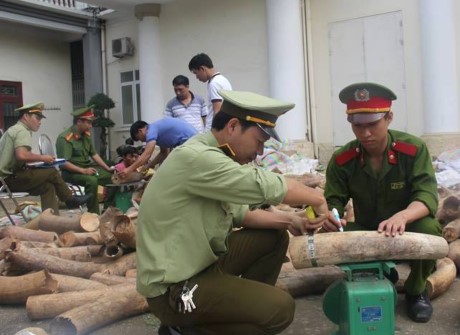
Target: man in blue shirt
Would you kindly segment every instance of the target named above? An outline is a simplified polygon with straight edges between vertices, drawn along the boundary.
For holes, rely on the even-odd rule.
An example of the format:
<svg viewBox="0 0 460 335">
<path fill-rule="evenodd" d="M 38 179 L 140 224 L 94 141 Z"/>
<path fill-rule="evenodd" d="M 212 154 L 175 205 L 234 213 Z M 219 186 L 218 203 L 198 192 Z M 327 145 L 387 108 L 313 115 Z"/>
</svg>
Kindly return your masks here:
<svg viewBox="0 0 460 335">
<path fill-rule="evenodd" d="M 180 119 L 170 118 L 165 118 L 149 124 L 140 120 L 133 123 L 130 129 L 131 138 L 135 141 L 140 141 L 147 142 L 144 151 L 137 161 L 127 168 L 119 173 L 119 178 L 124 178 L 130 173 L 137 170 L 141 166 L 145 165 L 145 168 L 150 168 L 162 163 L 166 158 L 171 150 L 172 149 L 182 144 L 197 133 L 196 129 L 187 122 Z M 153 153 L 156 145 L 158 145 L 160 149 L 159 153 L 153 160 L 149 161 L 149 160 Z"/>
</svg>

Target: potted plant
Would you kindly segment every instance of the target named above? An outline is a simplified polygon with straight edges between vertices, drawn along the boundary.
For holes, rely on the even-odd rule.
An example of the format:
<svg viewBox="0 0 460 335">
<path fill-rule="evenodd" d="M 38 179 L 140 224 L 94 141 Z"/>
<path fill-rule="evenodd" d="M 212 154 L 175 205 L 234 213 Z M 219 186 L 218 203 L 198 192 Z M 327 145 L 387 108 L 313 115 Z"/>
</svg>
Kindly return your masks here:
<svg viewBox="0 0 460 335">
<path fill-rule="evenodd" d="M 97 118 L 93 122 L 93 127 L 99 128 L 99 140 L 100 138 L 99 152 L 100 156 L 106 160 L 109 160 L 110 158 L 108 154 L 108 128 L 114 127 L 115 123 L 110 119 L 110 109 L 116 106 L 112 99 L 103 93 L 97 93 L 91 97 L 87 104 L 89 106 L 94 105 L 94 113 Z"/>
</svg>

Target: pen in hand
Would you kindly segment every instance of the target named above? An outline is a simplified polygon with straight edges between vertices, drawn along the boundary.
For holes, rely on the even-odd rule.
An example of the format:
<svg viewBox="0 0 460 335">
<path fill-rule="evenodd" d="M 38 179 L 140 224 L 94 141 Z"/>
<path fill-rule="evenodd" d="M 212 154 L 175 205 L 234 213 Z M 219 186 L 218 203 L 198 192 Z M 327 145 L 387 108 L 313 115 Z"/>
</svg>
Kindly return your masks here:
<svg viewBox="0 0 460 335">
<path fill-rule="evenodd" d="M 344 231 L 342 226 L 341 224 L 341 220 L 338 212 L 336 208 L 334 208 L 333 207 L 332 212 L 336 220 L 340 223 L 339 230 L 341 232 L 343 232 Z"/>
</svg>

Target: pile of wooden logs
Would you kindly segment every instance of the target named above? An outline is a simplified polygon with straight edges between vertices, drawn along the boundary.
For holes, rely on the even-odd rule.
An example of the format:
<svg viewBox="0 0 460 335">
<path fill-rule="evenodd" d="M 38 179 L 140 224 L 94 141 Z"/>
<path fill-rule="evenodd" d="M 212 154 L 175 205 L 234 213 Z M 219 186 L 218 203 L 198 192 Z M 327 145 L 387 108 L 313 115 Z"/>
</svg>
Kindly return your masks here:
<svg viewBox="0 0 460 335">
<path fill-rule="evenodd" d="M 46 210 L 24 226 L 9 226 L 0 230 L 0 300 L 1 304 L 25 304 L 30 320 L 53 319 L 50 325 L 52 334 L 85 334 L 92 330 L 126 317 L 146 312 L 148 308 L 145 298 L 136 292 L 135 278 L 124 276 L 129 270 L 136 268 L 135 242 L 136 211 L 125 214 L 116 208 L 110 208 L 100 216 L 89 213 L 67 216 L 55 216 L 51 209 Z"/>
</svg>

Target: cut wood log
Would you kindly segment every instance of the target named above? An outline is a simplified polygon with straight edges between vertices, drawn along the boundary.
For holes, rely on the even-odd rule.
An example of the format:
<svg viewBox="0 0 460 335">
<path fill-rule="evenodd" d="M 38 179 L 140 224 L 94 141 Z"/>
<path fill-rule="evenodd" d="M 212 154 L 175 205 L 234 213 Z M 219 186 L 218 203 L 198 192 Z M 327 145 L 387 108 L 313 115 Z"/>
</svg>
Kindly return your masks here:
<svg viewBox="0 0 460 335">
<path fill-rule="evenodd" d="M 91 232 L 84 232 L 78 233 L 71 231 L 69 231 L 64 233 L 59 236 L 58 244 L 62 247 L 70 247 L 88 245 L 99 245 L 103 243 L 99 231 Z"/>
<path fill-rule="evenodd" d="M 122 256 L 123 256 L 123 249 L 117 244 L 109 244 L 105 246 L 103 250 L 103 257 L 109 260 L 110 261 L 118 259 Z"/>
<path fill-rule="evenodd" d="M 125 277 L 129 277 L 136 278 L 137 276 L 137 269 L 129 269 L 131 270 L 127 270 L 125 274 Z M 291 263 L 286 263 L 289 264 Z"/>
<path fill-rule="evenodd" d="M 73 276 L 64 275 L 60 274 L 50 273 L 51 277 L 58 282 L 58 292 L 69 292 L 76 291 L 95 290 L 104 288 L 109 285 L 97 281 Z"/>
<path fill-rule="evenodd" d="M 95 231 L 100 228 L 99 227 L 100 222 L 99 221 L 99 216 L 94 213 L 86 212 L 82 214 L 80 221 L 80 225 L 84 231 L 91 232 Z"/>
<path fill-rule="evenodd" d="M 48 294 L 56 292 L 58 284 L 48 273 L 47 271 L 41 271 L 16 277 L 0 276 L 0 300 L 2 304 L 24 304 L 29 296 L 33 295 Z"/>
<path fill-rule="evenodd" d="M 57 242 L 58 238 L 57 234 L 53 232 L 47 232 L 38 230 L 33 230 L 25 228 L 18 226 L 9 226 L 0 230 L 0 238 L 9 237 L 17 240 L 28 241 L 35 241 L 48 243 Z"/>
<path fill-rule="evenodd" d="M 447 242 L 444 238 L 436 236 L 424 234 L 407 232 L 402 235 L 398 235 L 394 237 L 388 237 L 375 231 L 352 231 L 348 232 L 315 234 L 311 236 L 296 236 L 291 239 L 289 252 L 291 260 L 295 268 L 298 269 L 319 266 L 361 262 L 377 260 L 400 260 L 423 259 L 439 259 L 445 257 L 449 251 L 449 247 Z"/>
<path fill-rule="evenodd" d="M 40 214 L 36 216 L 30 220 L 21 225 L 21 227 L 33 230 L 39 230 L 38 226 L 40 218 Z"/>
<path fill-rule="evenodd" d="M 337 280 L 345 277 L 345 273 L 337 266 L 327 266 L 319 268 L 313 268 L 296 270 L 291 263 L 284 263 L 277 281 L 276 286 L 286 291 L 294 298 L 311 294 L 320 294 L 324 292 L 330 284 Z"/>
<path fill-rule="evenodd" d="M 60 248 L 34 248 L 33 250 L 39 253 L 46 254 L 58 257 L 64 259 L 82 262 L 87 262 L 91 261 L 91 255 L 88 247 L 84 246 L 76 246 L 78 247 Z"/>
<path fill-rule="evenodd" d="M 445 198 L 441 205 L 436 214 L 436 218 L 440 221 L 441 224 L 445 224 L 454 220 L 460 218 L 460 197 L 457 193 L 457 195 L 452 195 Z"/>
<path fill-rule="evenodd" d="M 118 241 L 128 247 L 135 249 L 136 247 L 136 226 L 133 222 L 128 216 L 124 215 L 119 215 L 121 216 L 117 216 L 113 219 L 113 223 L 111 227 L 111 231 Z"/>
<path fill-rule="evenodd" d="M 99 282 L 109 286 L 120 284 L 131 283 L 135 284 L 136 282 L 136 278 L 114 275 L 103 273 L 95 273 L 91 275 L 90 280 Z"/>
<path fill-rule="evenodd" d="M 443 236 L 446 240 L 448 242 L 452 242 L 459 238 L 460 234 L 460 219 L 457 219 L 450 222 L 446 225 L 443 227 L 442 232 Z"/>
<path fill-rule="evenodd" d="M 449 249 L 448 256 L 454 263 L 457 269 L 457 272 L 460 272 L 460 239 L 454 241 L 449 244 Z"/>
<path fill-rule="evenodd" d="M 98 264 L 91 262 L 79 262 L 68 260 L 45 254 L 37 253 L 33 251 L 35 249 L 24 248 L 20 248 L 11 251 L 7 251 L 6 261 L 23 269 L 29 271 L 33 271 L 45 269 L 53 273 L 62 274 L 85 278 L 89 278 L 93 273 L 98 272 L 120 275 L 124 275 L 127 270 L 136 267 L 136 258 L 135 253 L 128 254 L 113 262 L 106 264 Z"/>
<path fill-rule="evenodd" d="M 16 247 L 21 247 L 34 248 L 58 248 L 57 244 L 54 242 L 49 243 L 32 241 L 16 241 Z"/>
<path fill-rule="evenodd" d="M 54 209 L 48 208 L 39 215 L 39 219 L 38 224 L 39 229 L 45 231 L 51 231 L 60 234 L 70 231 L 81 232 L 79 231 L 84 231 L 80 224 L 81 215 L 77 214 L 72 215 L 68 216 L 62 216 L 54 215 Z"/>
<path fill-rule="evenodd" d="M 26 312 L 30 320 L 39 320 L 52 318 L 72 309 L 98 300 L 111 293 L 116 289 L 117 294 L 121 291 L 126 290 L 127 285 L 131 291 L 134 287 L 135 288 L 133 284 L 121 284 L 123 285 L 107 286 L 101 289 L 95 290 L 90 290 L 74 292 L 69 292 L 50 294 L 36 295 L 28 297 L 26 304 Z"/>
<path fill-rule="evenodd" d="M 74 335 L 86 334 L 91 331 L 98 328 L 123 318 L 140 314 L 147 312 L 149 308 L 145 298 L 136 292 L 135 286 L 128 287 L 122 290 L 117 290 L 117 294 L 109 295 L 105 295 L 96 301 L 81 306 L 68 311 L 54 318 L 51 322 L 50 326 L 52 335 L 60 335 L 64 334 L 69 335 Z"/>
<path fill-rule="evenodd" d="M 430 275 L 427 279 L 427 291 L 431 299 L 435 299 L 444 293 L 449 289 L 456 277 L 457 270 L 455 264 L 450 258 L 446 257 L 445 258 L 437 260 L 436 265 L 436 271 Z"/>
<path fill-rule="evenodd" d="M 10 249 L 15 246 L 13 246 L 13 239 L 9 237 L 5 237 L 0 240 L 0 260 L 4 259 L 6 254 L 6 250 Z"/>
</svg>

